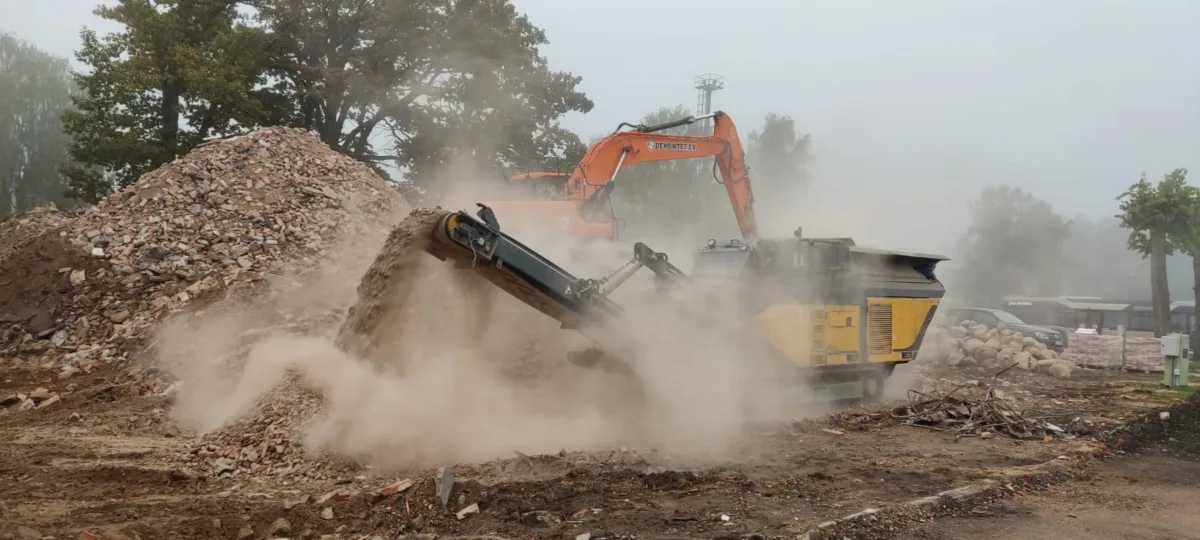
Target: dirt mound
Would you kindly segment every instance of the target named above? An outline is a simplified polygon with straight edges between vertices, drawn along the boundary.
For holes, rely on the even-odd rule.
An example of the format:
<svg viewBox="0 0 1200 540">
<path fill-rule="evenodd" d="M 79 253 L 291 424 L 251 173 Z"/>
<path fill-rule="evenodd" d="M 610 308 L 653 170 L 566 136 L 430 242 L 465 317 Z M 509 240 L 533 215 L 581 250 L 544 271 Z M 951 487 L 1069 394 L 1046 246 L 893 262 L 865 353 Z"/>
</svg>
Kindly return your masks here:
<svg viewBox="0 0 1200 540">
<path fill-rule="evenodd" d="M 63 325 L 60 321 L 75 303 L 96 301 L 103 291 L 111 290 L 115 283 L 106 277 L 104 263 L 88 256 L 54 231 L 49 231 L 27 239 L 25 243 L 15 247 L 20 255 L 0 259 L 0 330 L 9 337 L 3 340 L 0 347 L 18 347 L 11 353 L 30 352 L 37 349 L 48 350 L 45 343 L 38 344 L 37 340 L 46 340 L 55 345 L 63 345 L 65 335 L 57 334 Z M 76 286 L 79 275 L 92 275 L 94 283 L 90 293 L 81 293 Z"/>
<path fill-rule="evenodd" d="M 385 228 L 405 206 L 399 195 L 369 168 L 328 148 L 313 134 L 290 128 L 270 128 L 235 138 L 206 144 L 179 159 L 143 176 L 135 183 L 76 218 L 58 222 L 59 237 L 48 233 L 8 247 L 7 266 L 26 260 L 40 261 L 19 274 L 22 278 L 2 294 L 25 303 L 52 304 L 60 309 L 39 313 L 43 326 L 62 328 L 51 343 L 36 348 L 78 350 L 83 357 L 97 351 L 102 358 L 123 357 L 136 350 L 166 315 L 200 307 L 232 290 L 253 290 L 270 276 L 299 275 L 320 268 L 337 241 L 361 237 L 366 232 Z M 53 221 L 53 216 L 44 216 L 38 221 Z"/>
<path fill-rule="evenodd" d="M 71 305 L 95 300 L 100 291 L 111 289 L 113 282 L 103 278 L 106 265 L 102 261 L 90 257 L 66 238 L 64 230 L 77 215 L 59 211 L 51 205 L 27 210 L 0 223 L 0 350 L 12 355 L 44 352 L 64 343 L 61 319 Z M 82 275 L 96 276 L 96 288 L 90 296 L 77 289 L 78 281 Z"/>
<path fill-rule="evenodd" d="M 1106 439 L 1112 448 L 1130 453 L 1167 452 L 1174 456 L 1187 458 L 1193 461 L 1200 461 L 1200 393 L 1195 393 L 1183 401 L 1169 408 L 1151 411 L 1130 422 L 1124 427 L 1109 435 Z"/>
<path fill-rule="evenodd" d="M 43 206 L 31 208 L 0 221 L 0 260 L 6 259 L 21 245 L 25 243 L 30 239 L 48 231 L 56 231 L 66 223 L 78 215 L 77 213 L 59 211 L 53 203 Z"/>
</svg>

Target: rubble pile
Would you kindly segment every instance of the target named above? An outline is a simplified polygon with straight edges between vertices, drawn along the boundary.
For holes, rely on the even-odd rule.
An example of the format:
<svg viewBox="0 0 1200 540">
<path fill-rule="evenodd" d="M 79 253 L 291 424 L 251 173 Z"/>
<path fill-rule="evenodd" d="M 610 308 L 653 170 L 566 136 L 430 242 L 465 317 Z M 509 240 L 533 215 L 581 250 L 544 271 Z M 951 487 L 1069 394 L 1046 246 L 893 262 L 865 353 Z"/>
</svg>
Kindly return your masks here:
<svg viewBox="0 0 1200 540">
<path fill-rule="evenodd" d="M 184 465 L 190 469 L 216 477 L 235 475 L 273 476 L 293 480 L 327 480 L 341 478 L 350 471 L 359 469 L 356 464 L 313 454 L 303 445 L 304 424 L 319 415 L 323 405 L 322 396 L 302 385 L 294 375 L 261 397 L 255 410 L 245 415 L 239 420 L 213 433 L 192 441 L 189 445 L 189 452 L 183 459 Z"/>
<path fill-rule="evenodd" d="M 400 196 L 369 168 L 328 148 L 316 136 L 293 128 L 270 128 L 235 138 L 206 143 L 185 156 L 141 177 L 137 182 L 85 212 L 56 225 L 61 242 L 53 245 L 44 238 L 23 244 L 4 260 L 27 258 L 54 248 L 66 255 L 40 256 L 57 266 L 39 269 L 53 283 L 14 287 L 17 297 L 34 297 L 40 288 L 58 290 L 69 300 L 55 310 L 35 306 L 25 319 L 41 318 L 43 327 L 24 332 L 18 352 L 61 350 L 72 360 L 94 361 L 128 357 L 165 315 L 200 306 L 235 287 L 253 288 L 269 276 L 305 274 L 328 256 L 336 241 L 357 236 L 363 231 L 386 229 L 405 205 Z"/>
<path fill-rule="evenodd" d="M 977 366 L 987 368 L 1006 368 L 1015 365 L 1022 369 L 1047 373 L 1060 378 L 1069 378 L 1076 365 L 1068 359 L 1060 358 L 1058 354 L 1033 338 L 1001 326 L 992 328 L 973 321 L 964 321 L 958 324 L 942 325 L 931 328 L 921 351 L 922 358 L 950 366 Z"/>
<path fill-rule="evenodd" d="M 45 388 L 41 387 L 27 394 L 21 393 L 0 397 L 0 408 L 17 407 L 18 410 L 25 410 L 48 407 L 56 403 L 60 400 L 60 395 L 52 392 Z"/>
</svg>

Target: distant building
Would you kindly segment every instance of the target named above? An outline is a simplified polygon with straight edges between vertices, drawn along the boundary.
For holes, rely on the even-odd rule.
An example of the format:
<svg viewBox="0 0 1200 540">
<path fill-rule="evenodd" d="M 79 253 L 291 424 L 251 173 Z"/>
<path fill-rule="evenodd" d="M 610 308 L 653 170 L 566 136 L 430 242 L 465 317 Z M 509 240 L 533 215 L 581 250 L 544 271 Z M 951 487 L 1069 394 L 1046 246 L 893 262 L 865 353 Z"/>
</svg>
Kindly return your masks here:
<svg viewBox="0 0 1200 540">
<path fill-rule="evenodd" d="M 1000 308 L 1013 314 L 1030 324 L 1076 328 L 1083 326 L 1089 328 L 1094 326 L 1106 333 L 1116 330 L 1117 326 L 1123 325 L 1130 331 L 1153 332 L 1152 306 L 1149 300 L 1122 300 L 1075 296 L 1045 297 L 1010 296 L 1005 298 Z M 1171 331 L 1186 333 L 1190 332 L 1196 304 L 1192 301 L 1177 301 L 1171 303 Z"/>
</svg>

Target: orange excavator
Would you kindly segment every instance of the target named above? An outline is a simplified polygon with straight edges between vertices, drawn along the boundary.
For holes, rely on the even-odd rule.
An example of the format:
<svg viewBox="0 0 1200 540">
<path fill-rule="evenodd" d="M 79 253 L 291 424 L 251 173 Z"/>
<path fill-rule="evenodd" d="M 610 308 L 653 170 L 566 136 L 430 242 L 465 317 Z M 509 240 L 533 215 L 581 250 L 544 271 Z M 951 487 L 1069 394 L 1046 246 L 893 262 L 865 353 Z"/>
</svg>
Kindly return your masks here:
<svg viewBox="0 0 1200 540">
<path fill-rule="evenodd" d="M 545 199 L 489 201 L 485 203 L 506 226 L 518 230 L 530 225 L 557 228 L 575 237 L 612 239 L 617 236 L 618 221 L 614 215 L 609 199 L 622 169 L 639 163 L 709 157 L 715 157 L 715 167 L 728 194 L 743 236 L 749 240 L 758 236 L 753 206 L 753 197 L 743 150 L 735 125 L 726 113 L 718 111 L 709 115 L 685 118 L 655 125 L 636 125 L 621 123 L 616 131 L 593 144 L 571 174 L 542 172 L 528 173 L 514 176 L 512 181 L 535 181 L 553 195 Z M 707 119 L 713 120 L 713 134 L 708 136 L 692 136 L 665 134 L 665 130 L 692 124 Z"/>
</svg>

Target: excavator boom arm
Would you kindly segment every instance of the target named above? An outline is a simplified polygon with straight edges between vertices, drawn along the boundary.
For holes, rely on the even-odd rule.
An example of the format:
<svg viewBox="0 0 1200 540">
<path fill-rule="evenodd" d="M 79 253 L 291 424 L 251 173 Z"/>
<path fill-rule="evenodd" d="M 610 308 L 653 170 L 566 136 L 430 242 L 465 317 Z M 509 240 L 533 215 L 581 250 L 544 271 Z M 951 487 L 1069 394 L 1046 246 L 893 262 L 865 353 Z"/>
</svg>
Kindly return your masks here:
<svg viewBox="0 0 1200 540">
<path fill-rule="evenodd" d="M 634 130 L 616 132 L 594 143 L 575 169 L 567 183 L 567 198 L 590 198 L 607 195 L 617 174 L 621 169 L 638 163 L 695 158 L 714 157 L 743 236 L 748 240 L 756 239 L 758 234 L 753 205 L 753 196 L 743 149 L 734 124 L 727 114 L 719 111 L 712 115 L 714 133 L 710 136 L 690 136 L 665 134 L 658 131 L 693 123 L 701 119 L 691 117 L 654 126 L 635 126 Z"/>
</svg>

